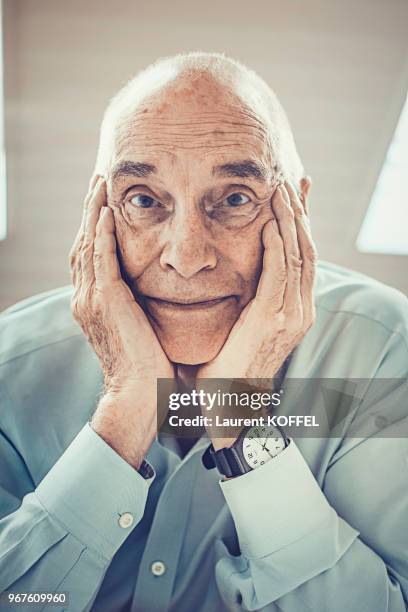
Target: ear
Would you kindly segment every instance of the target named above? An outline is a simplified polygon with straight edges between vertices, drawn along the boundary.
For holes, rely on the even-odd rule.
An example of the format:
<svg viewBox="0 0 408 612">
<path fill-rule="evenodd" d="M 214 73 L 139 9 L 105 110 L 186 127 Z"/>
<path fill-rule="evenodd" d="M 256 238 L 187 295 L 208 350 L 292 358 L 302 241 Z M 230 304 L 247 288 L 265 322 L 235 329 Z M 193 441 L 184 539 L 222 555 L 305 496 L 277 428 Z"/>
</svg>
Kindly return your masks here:
<svg viewBox="0 0 408 612">
<path fill-rule="evenodd" d="M 310 190 L 312 185 L 312 181 L 310 176 L 304 176 L 300 181 L 300 196 L 299 196 L 306 214 L 309 215 L 308 199 L 309 193 Z"/>
</svg>

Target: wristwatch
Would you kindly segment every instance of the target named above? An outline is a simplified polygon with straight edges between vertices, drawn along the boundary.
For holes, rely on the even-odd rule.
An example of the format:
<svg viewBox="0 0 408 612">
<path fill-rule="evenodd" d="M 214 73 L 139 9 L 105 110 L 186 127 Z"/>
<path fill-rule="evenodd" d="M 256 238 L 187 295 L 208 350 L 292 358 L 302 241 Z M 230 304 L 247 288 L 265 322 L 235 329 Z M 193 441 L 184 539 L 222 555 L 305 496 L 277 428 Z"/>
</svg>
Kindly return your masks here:
<svg viewBox="0 0 408 612">
<path fill-rule="evenodd" d="M 243 429 L 237 439 L 231 447 L 221 449 L 216 452 L 212 444 L 207 449 L 202 458 L 203 464 L 208 470 L 217 467 L 221 474 L 229 478 L 238 476 L 246 473 L 258 468 L 274 458 L 288 446 L 289 441 L 282 429 L 277 426 L 256 426 Z"/>
</svg>

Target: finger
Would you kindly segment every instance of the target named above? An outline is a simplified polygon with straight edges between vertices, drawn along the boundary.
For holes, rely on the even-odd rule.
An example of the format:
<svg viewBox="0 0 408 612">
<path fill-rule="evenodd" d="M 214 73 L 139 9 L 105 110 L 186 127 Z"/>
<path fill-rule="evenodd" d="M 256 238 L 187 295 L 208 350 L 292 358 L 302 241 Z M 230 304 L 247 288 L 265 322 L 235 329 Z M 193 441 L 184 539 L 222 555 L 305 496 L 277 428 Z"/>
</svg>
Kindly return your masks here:
<svg viewBox="0 0 408 612">
<path fill-rule="evenodd" d="M 289 196 L 284 186 L 282 184 L 276 191 L 272 201 L 272 206 L 275 213 L 279 228 L 280 235 L 282 236 L 284 248 L 287 280 L 284 299 L 284 306 L 287 314 L 297 318 L 302 316 L 302 309 L 300 285 L 301 279 L 302 261 L 301 261 L 296 228 L 294 217 L 294 211 L 291 205 Z"/>
<path fill-rule="evenodd" d="M 284 300 L 285 289 L 287 281 L 284 248 L 283 241 L 279 233 L 277 222 L 273 218 L 264 225 L 262 235 L 262 239 L 264 248 L 262 272 L 258 284 L 256 296 L 256 300 L 268 303 L 268 312 L 279 312 L 282 308 Z"/>
<path fill-rule="evenodd" d="M 101 177 L 97 182 L 91 198 L 90 198 L 84 223 L 84 235 L 81 250 L 81 265 L 82 281 L 85 287 L 89 287 L 94 282 L 95 278 L 93 260 L 94 248 L 94 244 L 96 233 L 96 228 L 102 207 L 106 204 L 106 182 Z"/>
<path fill-rule="evenodd" d="M 300 255 L 302 260 L 302 271 L 300 287 L 304 318 L 305 325 L 311 324 L 314 319 L 314 302 L 313 289 L 315 278 L 317 258 L 317 251 L 311 233 L 309 220 L 307 216 L 296 192 L 290 184 L 286 184 L 286 188 L 290 197 L 294 209 Z"/>
<path fill-rule="evenodd" d="M 92 195 L 92 192 L 88 192 L 84 202 L 83 213 L 81 223 L 72 247 L 70 251 L 69 257 L 71 272 L 72 281 L 74 286 L 77 286 L 81 281 L 81 250 L 83 242 L 84 236 L 84 227 L 86 215 L 87 207 L 90 199 Z"/>
<path fill-rule="evenodd" d="M 96 172 L 95 174 L 93 174 L 90 180 L 89 185 L 88 191 L 93 191 L 97 183 L 99 178 L 104 178 Z"/>
<path fill-rule="evenodd" d="M 84 232 L 84 226 L 88 205 L 99 176 L 97 175 L 93 175 L 90 181 L 88 191 L 84 201 L 82 217 L 80 226 L 69 254 L 69 258 L 72 281 L 75 287 L 80 276 L 80 251 L 83 240 Z"/>
<path fill-rule="evenodd" d="M 100 215 L 96 228 L 96 234 L 94 244 L 93 263 L 96 286 L 101 289 L 105 289 L 121 279 L 119 264 L 117 256 L 116 247 L 115 225 L 114 221 L 113 212 L 108 206 L 104 206 L 101 211 Z"/>
<path fill-rule="evenodd" d="M 100 177 L 97 173 L 91 177 L 89 185 L 88 191 L 84 201 L 83 212 L 80 227 L 73 245 L 72 250 L 79 247 L 83 237 L 85 221 L 87 213 L 89 202 L 92 196 L 97 183 Z"/>
</svg>

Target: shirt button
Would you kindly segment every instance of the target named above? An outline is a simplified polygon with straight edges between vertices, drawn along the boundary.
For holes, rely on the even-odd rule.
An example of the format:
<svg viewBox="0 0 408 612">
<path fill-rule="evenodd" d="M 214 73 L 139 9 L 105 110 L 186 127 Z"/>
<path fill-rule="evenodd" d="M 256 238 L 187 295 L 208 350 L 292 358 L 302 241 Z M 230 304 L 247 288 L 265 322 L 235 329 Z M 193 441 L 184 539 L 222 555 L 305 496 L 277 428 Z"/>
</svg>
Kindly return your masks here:
<svg viewBox="0 0 408 612">
<path fill-rule="evenodd" d="M 119 519 L 118 522 L 120 527 L 125 529 L 130 527 L 133 523 L 134 522 L 134 518 L 132 514 L 128 512 L 124 512 L 126 513 L 121 514 Z"/>
<path fill-rule="evenodd" d="M 166 565 L 161 561 L 154 561 L 151 565 L 151 571 L 154 576 L 162 576 L 166 571 Z"/>
</svg>

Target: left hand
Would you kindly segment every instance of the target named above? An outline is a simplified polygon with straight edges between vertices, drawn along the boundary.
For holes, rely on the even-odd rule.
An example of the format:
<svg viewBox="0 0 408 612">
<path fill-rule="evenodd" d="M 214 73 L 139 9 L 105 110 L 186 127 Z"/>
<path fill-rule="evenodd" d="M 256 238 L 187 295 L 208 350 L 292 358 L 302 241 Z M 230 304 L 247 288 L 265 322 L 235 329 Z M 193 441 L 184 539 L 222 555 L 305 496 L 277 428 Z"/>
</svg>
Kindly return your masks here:
<svg viewBox="0 0 408 612">
<path fill-rule="evenodd" d="M 200 378 L 272 378 L 277 372 L 290 352 L 298 345 L 315 321 L 315 311 L 313 292 L 317 254 L 311 235 L 309 220 L 297 194 L 290 184 L 286 183 L 277 188 L 272 200 L 272 208 L 277 221 L 271 219 L 264 226 L 262 236 L 264 250 L 262 271 L 255 296 L 246 306 L 231 331 L 222 349 L 214 359 L 200 367 L 197 373 L 197 384 Z M 221 449 L 220 440 L 214 440 Z"/>
</svg>

